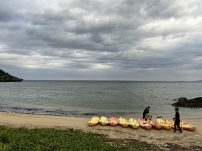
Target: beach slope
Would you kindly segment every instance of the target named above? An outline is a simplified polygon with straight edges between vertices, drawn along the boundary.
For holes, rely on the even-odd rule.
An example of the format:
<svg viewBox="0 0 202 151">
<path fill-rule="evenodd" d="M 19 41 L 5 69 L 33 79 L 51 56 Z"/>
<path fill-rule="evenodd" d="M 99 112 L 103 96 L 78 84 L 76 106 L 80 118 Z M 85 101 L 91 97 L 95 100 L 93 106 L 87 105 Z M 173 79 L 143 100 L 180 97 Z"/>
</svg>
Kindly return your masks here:
<svg viewBox="0 0 202 151">
<path fill-rule="evenodd" d="M 138 129 L 127 128 L 123 128 L 119 126 L 113 127 L 107 126 L 103 126 L 97 125 L 99 126 L 89 127 L 87 123 L 89 119 L 88 118 L 66 117 L 60 116 L 40 115 L 26 114 L 12 113 L 0 112 L 0 125 L 5 125 L 13 127 L 39 128 L 47 128 L 70 129 L 79 129 L 84 131 L 85 132 L 91 132 L 96 133 L 103 134 L 113 139 L 136 139 L 141 141 L 145 141 L 152 144 L 163 145 L 165 145 L 171 143 L 175 143 L 179 145 L 186 146 L 190 146 L 194 145 L 198 146 L 202 146 L 201 142 L 202 138 L 202 120 L 201 118 L 185 119 L 189 122 L 197 126 L 197 128 L 196 132 L 192 132 L 184 131 L 181 135 L 179 132 L 175 133 L 174 134 L 172 130 L 145 130 L 140 128 Z"/>
</svg>

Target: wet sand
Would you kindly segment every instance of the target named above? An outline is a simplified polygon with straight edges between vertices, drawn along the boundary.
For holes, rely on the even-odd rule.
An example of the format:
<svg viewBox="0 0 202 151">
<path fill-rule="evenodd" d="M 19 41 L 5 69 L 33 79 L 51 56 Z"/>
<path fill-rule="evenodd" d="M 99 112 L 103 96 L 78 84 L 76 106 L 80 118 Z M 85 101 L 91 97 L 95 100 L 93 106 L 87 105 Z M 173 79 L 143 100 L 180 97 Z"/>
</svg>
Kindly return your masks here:
<svg viewBox="0 0 202 151">
<path fill-rule="evenodd" d="M 185 120 L 195 125 L 196 127 L 196 132 L 183 131 L 183 133 L 178 133 L 180 132 L 173 133 L 173 130 L 154 130 L 156 129 L 149 130 L 145 130 L 141 128 L 137 129 L 127 128 L 123 128 L 119 126 L 114 127 L 108 126 L 103 126 L 99 125 L 92 127 L 88 127 L 87 123 L 89 119 L 88 118 L 66 117 L 60 116 L 40 115 L 26 114 L 12 113 L 0 112 L 0 125 L 5 125 L 13 127 L 39 128 L 54 128 L 65 129 L 69 128 L 74 129 L 78 129 L 82 130 L 86 132 L 90 132 L 102 134 L 106 135 L 110 138 L 121 139 L 136 139 L 141 141 L 145 141 L 149 143 L 160 145 L 164 145 L 167 143 L 175 143 L 179 145 L 185 146 L 189 146 L 193 145 L 202 146 L 202 118 L 189 118 Z"/>
</svg>

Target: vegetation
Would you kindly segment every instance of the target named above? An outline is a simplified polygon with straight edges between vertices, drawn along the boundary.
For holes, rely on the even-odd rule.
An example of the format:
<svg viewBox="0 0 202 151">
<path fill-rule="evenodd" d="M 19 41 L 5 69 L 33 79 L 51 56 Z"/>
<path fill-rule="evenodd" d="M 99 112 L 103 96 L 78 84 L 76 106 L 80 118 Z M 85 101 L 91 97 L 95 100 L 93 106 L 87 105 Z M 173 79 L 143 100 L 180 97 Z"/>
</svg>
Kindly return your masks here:
<svg viewBox="0 0 202 151">
<path fill-rule="evenodd" d="M 13 128 L 2 126 L 0 126 L 0 151 L 163 151 L 167 150 L 184 151 L 201 151 L 202 147 L 196 146 L 191 146 L 188 148 L 175 144 L 164 144 L 161 149 L 156 145 L 148 144 L 145 142 L 141 142 L 137 140 L 125 139 L 126 140 L 109 139 L 102 135 L 90 133 L 86 133 L 78 130 L 74 130 L 70 129 L 66 130 L 61 130 L 50 128 L 37 129 L 17 128 Z"/>
<path fill-rule="evenodd" d="M 20 79 L 9 74 L 0 69 L 0 82 L 19 82 L 23 80 L 24 79 Z"/>
<path fill-rule="evenodd" d="M 145 150 L 143 151 L 152 150 L 156 151 L 161 150 L 157 147 L 144 142 L 134 141 L 127 141 L 123 142 L 122 140 L 111 140 L 101 135 L 91 133 L 87 133 L 80 131 L 75 131 L 70 129 L 68 130 L 60 130 L 47 128 L 41 129 L 37 129 L 15 128 L 11 128 L 3 126 L 0 126 L 0 151 L 138 151 Z"/>
</svg>

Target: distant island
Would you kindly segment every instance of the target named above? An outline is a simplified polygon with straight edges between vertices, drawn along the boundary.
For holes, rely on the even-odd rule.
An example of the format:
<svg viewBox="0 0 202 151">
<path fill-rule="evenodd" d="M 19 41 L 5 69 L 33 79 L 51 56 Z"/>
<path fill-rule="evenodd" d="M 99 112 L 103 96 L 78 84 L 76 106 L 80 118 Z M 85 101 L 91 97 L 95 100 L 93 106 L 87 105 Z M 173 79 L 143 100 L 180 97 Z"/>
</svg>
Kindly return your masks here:
<svg viewBox="0 0 202 151">
<path fill-rule="evenodd" d="M 20 82 L 24 80 L 19 78 L 18 78 L 9 74 L 10 73 L 7 73 L 4 71 L 0 69 L 0 82 Z"/>
<path fill-rule="evenodd" d="M 202 82 L 202 80 L 196 80 L 198 81 L 194 81 L 197 82 Z"/>
</svg>

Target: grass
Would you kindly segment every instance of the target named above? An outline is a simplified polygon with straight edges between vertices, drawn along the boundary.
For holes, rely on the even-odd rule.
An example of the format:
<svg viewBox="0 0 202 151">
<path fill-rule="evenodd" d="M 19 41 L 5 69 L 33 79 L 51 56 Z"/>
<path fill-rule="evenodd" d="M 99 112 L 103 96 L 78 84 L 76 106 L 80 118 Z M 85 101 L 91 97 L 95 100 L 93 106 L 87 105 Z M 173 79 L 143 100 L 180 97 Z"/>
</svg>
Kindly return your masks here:
<svg viewBox="0 0 202 151">
<path fill-rule="evenodd" d="M 16 128 L 12 128 L 4 126 L 0 126 L 0 151 L 138 151 L 145 150 L 143 151 L 152 150 L 161 150 L 157 146 L 146 144 L 148 143 L 131 140 L 111 140 L 101 135 L 90 133 L 86 133 L 81 131 L 68 129 L 69 130 L 61 130 L 49 128 L 38 129 Z"/>
<path fill-rule="evenodd" d="M 147 142 L 141 142 L 137 140 L 127 140 L 109 139 L 102 135 L 91 133 L 86 133 L 82 131 L 69 129 L 65 130 L 62 130 L 50 128 L 33 129 L 21 128 L 12 128 L 5 126 L 0 126 L 0 151 L 164 151 L 164 149 L 160 148 L 158 146 L 146 143 Z M 191 146 L 188 148 L 175 144 L 165 144 L 164 148 L 171 151 L 173 150 L 178 151 L 202 151 L 202 147 L 196 146 Z"/>
</svg>

